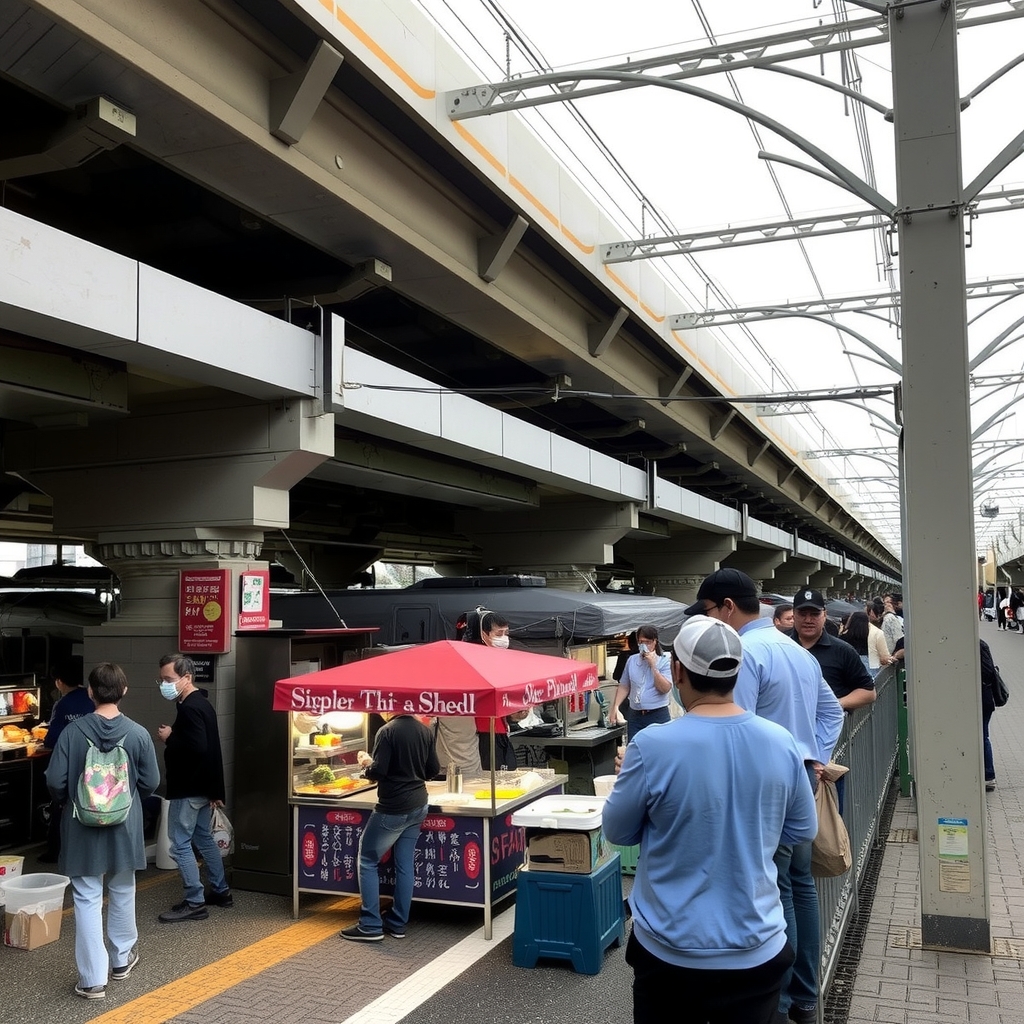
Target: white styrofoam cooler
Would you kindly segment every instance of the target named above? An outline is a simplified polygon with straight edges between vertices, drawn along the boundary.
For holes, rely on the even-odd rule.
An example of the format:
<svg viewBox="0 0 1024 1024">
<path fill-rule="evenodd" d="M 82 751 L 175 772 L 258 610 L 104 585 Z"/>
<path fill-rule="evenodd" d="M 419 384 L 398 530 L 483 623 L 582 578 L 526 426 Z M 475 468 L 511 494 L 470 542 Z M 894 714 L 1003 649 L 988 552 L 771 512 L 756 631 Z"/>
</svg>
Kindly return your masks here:
<svg viewBox="0 0 1024 1024">
<path fill-rule="evenodd" d="M 601 827 L 605 796 L 565 795 L 550 795 L 541 798 L 513 812 L 511 824 L 532 828 L 589 831 Z"/>
</svg>

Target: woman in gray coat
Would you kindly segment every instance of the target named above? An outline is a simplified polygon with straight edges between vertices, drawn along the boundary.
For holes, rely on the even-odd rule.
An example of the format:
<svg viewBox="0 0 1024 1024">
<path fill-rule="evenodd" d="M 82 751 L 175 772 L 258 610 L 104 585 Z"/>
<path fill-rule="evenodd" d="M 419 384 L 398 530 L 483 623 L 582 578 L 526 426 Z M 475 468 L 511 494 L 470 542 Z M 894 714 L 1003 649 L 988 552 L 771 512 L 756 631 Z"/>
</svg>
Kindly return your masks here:
<svg viewBox="0 0 1024 1024">
<path fill-rule="evenodd" d="M 128 690 L 124 670 L 112 663 L 102 663 L 91 671 L 87 687 L 96 707 L 94 713 L 70 722 L 59 738 L 46 771 L 46 782 L 53 798 L 65 804 L 71 802 L 81 777 L 90 742 L 101 750 L 110 750 L 119 743 L 127 755 L 132 802 L 127 818 L 120 825 L 86 826 L 68 806 L 61 819 L 61 850 L 57 869 L 71 878 L 74 901 L 76 933 L 75 948 L 79 979 L 74 992 L 85 999 L 103 999 L 109 970 L 115 980 L 126 979 L 139 960 L 135 908 L 135 871 L 146 869 L 142 800 L 154 792 L 161 778 L 153 742 L 146 730 L 119 712 L 118 704 Z M 104 875 L 109 899 L 105 945 L 103 933 L 102 908 Z"/>
</svg>

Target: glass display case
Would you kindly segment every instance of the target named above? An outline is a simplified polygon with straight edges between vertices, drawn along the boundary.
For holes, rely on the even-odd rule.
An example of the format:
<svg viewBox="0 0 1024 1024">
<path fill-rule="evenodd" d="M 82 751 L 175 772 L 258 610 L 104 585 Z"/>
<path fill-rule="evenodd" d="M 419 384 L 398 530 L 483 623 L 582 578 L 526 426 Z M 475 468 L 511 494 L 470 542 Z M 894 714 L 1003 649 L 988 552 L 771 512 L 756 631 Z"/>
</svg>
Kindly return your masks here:
<svg viewBox="0 0 1024 1024">
<path fill-rule="evenodd" d="M 340 799 L 374 787 L 374 783 L 362 777 L 362 770 L 356 762 L 357 751 L 369 749 L 368 716 L 362 713 L 346 712 L 332 712 L 319 716 L 298 712 L 290 712 L 289 717 L 291 749 L 291 798 L 320 800 Z"/>
<path fill-rule="evenodd" d="M 41 745 L 42 731 L 36 728 L 40 704 L 40 691 L 33 674 L 29 673 L 0 674 L 0 850 L 26 843 L 31 839 L 36 806 L 49 800 L 41 771 L 46 759 L 32 756 Z"/>
</svg>

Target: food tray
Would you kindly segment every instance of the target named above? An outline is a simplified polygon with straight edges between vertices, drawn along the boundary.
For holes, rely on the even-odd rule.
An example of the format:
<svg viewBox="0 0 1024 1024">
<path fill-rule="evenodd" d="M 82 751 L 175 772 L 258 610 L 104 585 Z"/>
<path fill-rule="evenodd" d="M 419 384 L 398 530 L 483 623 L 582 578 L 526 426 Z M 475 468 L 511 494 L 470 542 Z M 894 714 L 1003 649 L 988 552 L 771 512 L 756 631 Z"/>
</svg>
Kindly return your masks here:
<svg viewBox="0 0 1024 1024">
<path fill-rule="evenodd" d="M 368 779 L 355 779 L 343 778 L 324 785 L 304 784 L 295 787 L 295 795 L 326 797 L 334 799 L 346 797 L 375 787 L 376 783 Z"/>
<path fill-rule="evenodd" d="M 512 824 L 520 826 L 548 829 L 561 829 L 587 831 L 601 827 L 604 798 L 599 796 L 565 795 L 550 795 L 541 798 L 515 811 L 512 816 Z"/>
</svg>

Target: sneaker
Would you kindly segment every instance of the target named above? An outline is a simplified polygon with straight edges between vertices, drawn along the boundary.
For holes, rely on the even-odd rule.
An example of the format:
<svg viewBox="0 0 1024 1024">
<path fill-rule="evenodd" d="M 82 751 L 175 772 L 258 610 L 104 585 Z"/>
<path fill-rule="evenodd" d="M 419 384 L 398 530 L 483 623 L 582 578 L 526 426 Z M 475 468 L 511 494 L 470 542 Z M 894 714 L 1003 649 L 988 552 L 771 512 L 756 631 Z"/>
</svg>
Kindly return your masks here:
<svg viewBox="0 0 1024 1024">
<path fill-rule="evenodd" d="M 816 1024 L 817 1020 L 817 1011 L 815 1006 L 807 1007 L 798 1007 L 792 1004 L 789 1009 L 789 1017 L 793 1024 Z"/>
<path fill-rule="evenodd" d="M 169 910 L 158 915 L 158 920 L 162 923 L 170 923 L 187 920 L 204 920 L 210 915 L 205 903 L 195 904 L 183 901 L 175 905 Z"/>
<path fill-rule="evenodd" d="M 996 790 L 996 779 L 991 779 L 985 781 L 985 790 L 989 792 Z"/>
<path fill-rule="evenodd" d="M 111 972 L 111 978 L 115 980 L 123 980 L 127 978 L 138 963 L 140 958 L 137 949 L 133 949 L 129 954 L 128 959 L 125 965 L 118 967 L 114 967 Z"/>
<path fill-rule="evenodd" d="M 226 890 L 223 892 L 218 892 L 211 890 L 206 893 L 205 898 L 207 904 L 223 908 L 229 908 L 233 907 L 234 903 L 232 894 L 230 890 Z"/>
<path fill-rule="evenodd" d="M 349 941 L 362 942 L 378 942 L 383 940 L 383 933 L 371 933 L 361 930 L 358 925 L 344 929 L 339 933 L 341 937 Z"/>
<path fill-rule="evenodd" d="M 384 927 L 384 932 L 389 936 L 396 939 L 404 939 L 406 936 L 405 926 L 391 925 L 385 922 Z"/>
<path fill-rule="evenodd" d="M 76 984 L 75 989 L 75 994 L 86 999 L 104 999 L 106 994 L 104 985 L 100 985 L 86 987 Z"/>
</svg>

